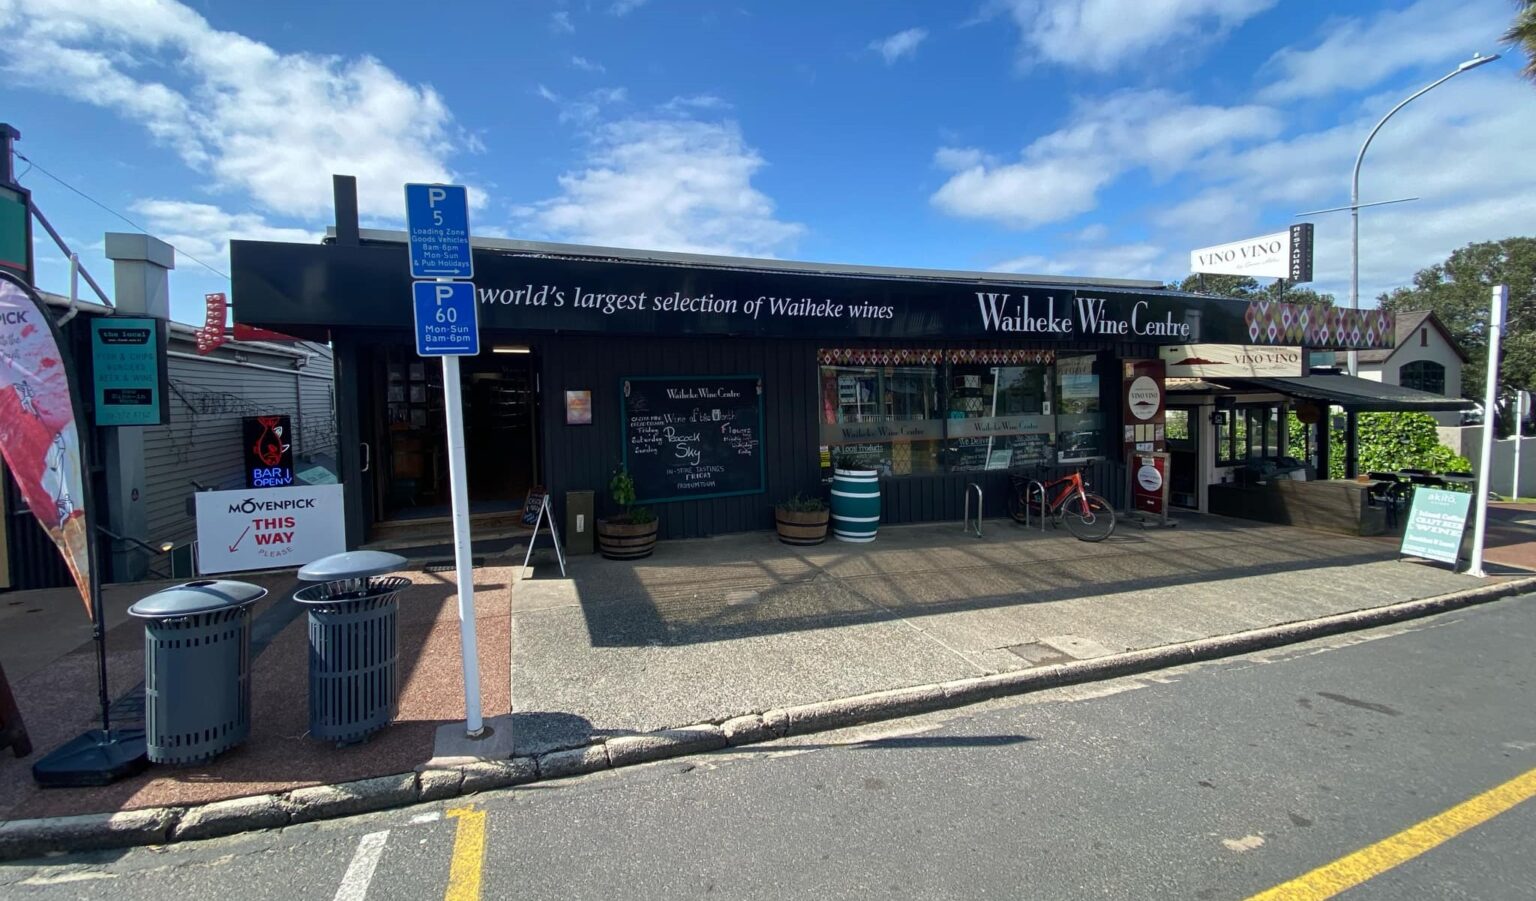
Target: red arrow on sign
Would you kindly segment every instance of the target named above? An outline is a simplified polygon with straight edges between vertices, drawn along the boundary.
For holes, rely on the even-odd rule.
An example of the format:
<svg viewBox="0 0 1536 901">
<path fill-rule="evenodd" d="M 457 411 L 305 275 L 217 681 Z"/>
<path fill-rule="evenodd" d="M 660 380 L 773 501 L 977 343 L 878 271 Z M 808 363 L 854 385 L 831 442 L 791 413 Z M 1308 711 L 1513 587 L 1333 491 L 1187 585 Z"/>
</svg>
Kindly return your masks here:
<svg viewBox="0 0 1536 901">
<path fill-rule="evenodd" d="M 250 530 L 250 526 L 247 526 L 240 536 L 236 540 L 236 541 L 228 546 L 228 550 L 232 553 L 236 551 L 239 545 L 245 536 Z"/>
</svg>

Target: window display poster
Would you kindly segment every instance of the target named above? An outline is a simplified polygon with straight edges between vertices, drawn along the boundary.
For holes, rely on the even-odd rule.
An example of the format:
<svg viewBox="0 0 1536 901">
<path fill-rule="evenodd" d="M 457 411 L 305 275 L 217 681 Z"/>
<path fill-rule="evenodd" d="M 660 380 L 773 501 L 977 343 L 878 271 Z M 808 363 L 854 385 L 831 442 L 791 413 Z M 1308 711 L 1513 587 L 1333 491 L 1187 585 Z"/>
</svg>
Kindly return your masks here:
<svg viewBox="0 0 1536 901">
<path fill-rule="evenodd" d="M 566 425 L 587 425 L 592 423 L 592 405 L 591 390 L 569 390 L 565 391 L 566 409 Z"/>
</svg>

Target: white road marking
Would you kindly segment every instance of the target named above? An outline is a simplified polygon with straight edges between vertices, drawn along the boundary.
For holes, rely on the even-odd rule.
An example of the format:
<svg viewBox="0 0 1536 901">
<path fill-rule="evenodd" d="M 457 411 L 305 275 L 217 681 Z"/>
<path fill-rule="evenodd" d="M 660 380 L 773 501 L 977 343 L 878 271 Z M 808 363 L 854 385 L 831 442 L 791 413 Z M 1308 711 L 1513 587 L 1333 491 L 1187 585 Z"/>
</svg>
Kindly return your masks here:
<svg viewBox="0 0 1536 901">
<path fill-rule="evenodd" d="M 366 834 L 360 839 L 358 847 L 350 864 L 334 897 L 336 901 L 364 901 L 373 875 L 389 834 L 388 830 Z"/>
<path fill-rule="evenodd" d="M 412 817 L 408 822 L 412 825 L 420 825 L 435 822 L 441 819 L 441 812 L 429 812 Z"/>
<path fill-rule="evenodd" d="M 108 873 L 97 871 L 70 871 L 48 875 L 36 875 L 21 881 L 20 885 L 46 886 L 93 880 L 113 879 L 118 878 L 117 874 Z"/>
<path fill-rule="evenodd" d="M 1263 846 L 1265 842 L 1262 836 L 1252 834 L 1239 839 L 1223 839 L 1222 844 L 1229 850 L 1240 853 L 1256 849 Z"/>
</svg>

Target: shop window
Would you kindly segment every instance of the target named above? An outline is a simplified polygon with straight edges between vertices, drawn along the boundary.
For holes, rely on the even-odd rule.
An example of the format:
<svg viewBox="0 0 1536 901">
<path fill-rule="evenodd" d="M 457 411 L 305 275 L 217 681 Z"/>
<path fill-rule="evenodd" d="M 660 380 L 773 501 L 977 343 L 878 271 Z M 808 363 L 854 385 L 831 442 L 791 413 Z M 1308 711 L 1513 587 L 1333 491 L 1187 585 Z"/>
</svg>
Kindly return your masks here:
<svg viewBox="0 0 1536 901">
<path fill-rule="evenodd" d="M 822 460 L 824 470 L 843 458 L 892 476 L 938 471 L 944 424 L 939 399 L 939 367 L 930 366 L 821 366 L 822 444 L 829 449 Z"/>
<path fill-rule="evenodd" d="M 1282 421 L 1278 404 L 1244 406 L 1225 411 L 1224 420 L 1217 428 L 1218 465 L 1229 466 L 1242 465 L 1253 460 L 1278 458 L 1280 454 Z"/>
<path fill-rule="evenodd" d="M 1056 366 L 1058 405 L 1056 420 L 1057 437 L 1056 443 L 1057 459 L 1062 462 L 1082 462 L 1102 455 L 1104 420 L 1100 399 L 1100 378 L 1096 355 L 1060 357 Z"/>
<path fill-rule="evenodd" d="M 856 349 L 820 351 L 822 469 L 826 475 L 838 459 L 875 468 L 887 476 L 1008 469 L 1060 461 L 1082 461 L 1103 455 L 1103 414 L 1100 408 L 1097 356 L 1085 355 L 1055 360 L 1050 352 L 1006 350 L 894 350 Z"/>
<path fill-rule="evenodd" d="M 946 464 L 951 471 L 973 471 L 1039 464 L 1049 460 L 1054 421 L 1049 415 L 1050 368 L 1046 365 L 996 366 L 973 364 L 954 364 L 949 367 L 948 387 Z"/>
<path fill-rule="evenodd" d="M 1402 387 L 1415 389 L 1443 396 L 1445 389 L 1445 367 L 1441 364 L 1430 361 L 1416 361 L 1401 366 L 1399 372 L 1399 383 Z"/>
</svg>

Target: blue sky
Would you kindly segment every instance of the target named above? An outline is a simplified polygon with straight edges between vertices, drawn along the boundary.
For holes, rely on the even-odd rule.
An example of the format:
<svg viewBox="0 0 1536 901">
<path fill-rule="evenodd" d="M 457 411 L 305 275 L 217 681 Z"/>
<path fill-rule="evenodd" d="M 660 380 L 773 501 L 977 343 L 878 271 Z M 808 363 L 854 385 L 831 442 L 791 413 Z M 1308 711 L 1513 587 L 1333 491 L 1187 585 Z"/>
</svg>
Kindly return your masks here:
<svg viewBox="0 0 1536 901">
<path fill-rule="evenodd" d="M 331 222 L 330 173 L 358 175 L 366 226 L 401 227 L 404 181 L 458 181 L 474 188 L 477 234 L 854 263 L 1173 280 L 1187 274 L 1190 249 L 1285 229 L 1300 211 L 1348 203 L 1349 169 L 1369 126 L 1397 101 L 1477 52 L 1491 53 L 1514 8 L 1505 0 L 1328 3 L 1302 0 L 978 0 L 970 2 L 683 2 L 679 0 L 536 0 L 436 3 L 191 0 L 0 0 L 0 117 L 23 130 L 18 150 L 54 175 L 179 247 L 172 315 L 198 322 L 205 292 L 227 290 L 227 272 L 229 239 L 315 240 Z M 1461 75 L 1407 107 L 1374 140 L 1363 171 L 1362 201 L 1420 197 L 1419 201 L 1362 212 L 1361 286 L 1365 303 L 1468 242 L 1536 232 L 1536 87 L 1518 80 L 1512 57 Z M 36 201 L 110 290 L 101 236 L 131 227 L 20 161 Z M 1348 217 L 1317 215 L 1317 289 L 1347 292 Z M 40 243 L 40 285 L 57 291 L 68 285 L 65 260 Z"/>
</svg>

